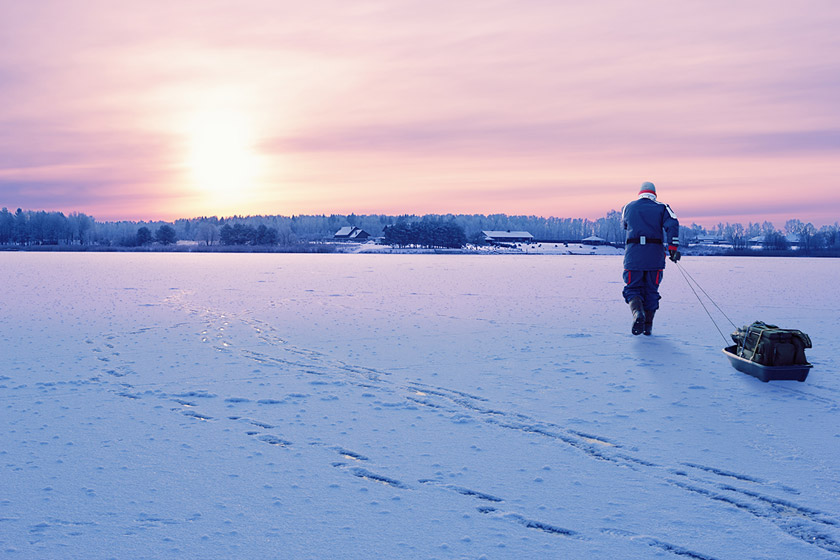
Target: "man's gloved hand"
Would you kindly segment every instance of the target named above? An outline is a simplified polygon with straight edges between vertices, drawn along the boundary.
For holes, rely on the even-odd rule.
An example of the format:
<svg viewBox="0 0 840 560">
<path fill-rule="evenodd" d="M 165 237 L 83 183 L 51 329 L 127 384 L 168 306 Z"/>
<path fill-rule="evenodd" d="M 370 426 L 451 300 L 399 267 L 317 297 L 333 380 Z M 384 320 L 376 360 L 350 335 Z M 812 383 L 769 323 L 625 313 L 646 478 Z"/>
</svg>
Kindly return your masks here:
<svg viewBox="0 0 840 560">
<path fill-rule="evenodd" d="M 669 258 L 672 262 L 676 263 L 680 260 L 681 256 L 679 251 L 678 246 L 673 245 L 669 245 L 668 248 Z"/>
</svg>

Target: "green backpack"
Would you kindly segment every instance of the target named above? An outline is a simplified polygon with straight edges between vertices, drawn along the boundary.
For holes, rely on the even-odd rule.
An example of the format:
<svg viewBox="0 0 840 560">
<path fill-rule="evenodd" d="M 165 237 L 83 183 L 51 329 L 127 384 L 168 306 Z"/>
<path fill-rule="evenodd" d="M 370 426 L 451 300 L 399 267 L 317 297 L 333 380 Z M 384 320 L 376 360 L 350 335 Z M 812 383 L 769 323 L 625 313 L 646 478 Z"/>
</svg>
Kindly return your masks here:
<svg viewBox="0 0 840 560">
<path fill-rule="evenodd" d="M 750 325 L 736 330 L 731 336 L 733 340 L 737 345 L 737 355 L 753 362 L 767 366 L 780 366 L 803 365 L 808 364 L 804 350 L 812 347 L 810 337 L 801 331 L 790 329 L 782 329 L 775 325 L 770 325 L 760 321 L 756 321 Z"/>
</svg>

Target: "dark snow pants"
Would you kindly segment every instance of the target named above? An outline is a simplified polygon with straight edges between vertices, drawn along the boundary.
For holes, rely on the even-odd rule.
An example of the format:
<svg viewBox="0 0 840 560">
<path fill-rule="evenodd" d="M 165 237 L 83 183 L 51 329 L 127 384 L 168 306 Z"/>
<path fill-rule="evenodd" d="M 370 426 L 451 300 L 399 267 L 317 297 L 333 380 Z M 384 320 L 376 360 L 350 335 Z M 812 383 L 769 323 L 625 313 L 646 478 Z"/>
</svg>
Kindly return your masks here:
<svg viewBox="0 0 840 560">
<path fill-rule="evenodd" d="M 641 298 L 643 302 L 643 309 L 646 311 L 656 311 L 659 307 L 659 301 L 661 297 L 658 290 L 663 274 L 663 270 L 624 270 L 623 275 L 625 285 L 623 289 L 623 294 L 625 301 L 629 303 L 630 300 L 637 297 Z"/>
</svg>

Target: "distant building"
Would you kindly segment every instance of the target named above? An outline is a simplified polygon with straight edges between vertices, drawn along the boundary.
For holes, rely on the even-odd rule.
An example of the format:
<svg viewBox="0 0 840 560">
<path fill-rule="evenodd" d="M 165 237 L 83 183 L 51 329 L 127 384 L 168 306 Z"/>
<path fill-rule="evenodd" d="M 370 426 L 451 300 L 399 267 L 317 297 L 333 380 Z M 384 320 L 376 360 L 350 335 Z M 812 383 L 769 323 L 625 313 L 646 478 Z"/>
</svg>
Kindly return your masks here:
<svg viewBox="0 0 840 560">
<path fill-rule="evenodd" d="M 371 235 L 358 227 L 350 226 L 344 226 L 334 234 L 334 240 L 357 241 L 362 241 L 367 240 Z"/>
<path fill-rule="evenodd" d="M 770 233 L 772 234 L 755 236 L 748 240 L 748 245 L 754 248 L 759 248 L 782 249 L 786 248 L 791 249 L 798 249 L 801 245 L 801 240 L 799 236 L 795 234 L 780 235 L 782 233 Z"/>
<path fill-rule="evenodd" d="M 594 245 L 602 245 L 606 244 L 606 240 L 597 236 L 593 235 L 582 240 L 583 244 Z"/>
<path fill-rule="evenodd" d="M 533 242 L 534 238 L 529 232 L 523 231 L 491 231 L 482 231 L 482 233 L 485 237 L 485 241 L 492 244 L 495 243 L 515 243 L 520 242 L 529 243 Z"/>
<path fill-rule="evenodd" d="M 726 240 L 724 237 L 711 235 L 706 235 L 696 237 L 695 244 L 702 245 L 716 245 L 725 244 Z"/>
</svg>

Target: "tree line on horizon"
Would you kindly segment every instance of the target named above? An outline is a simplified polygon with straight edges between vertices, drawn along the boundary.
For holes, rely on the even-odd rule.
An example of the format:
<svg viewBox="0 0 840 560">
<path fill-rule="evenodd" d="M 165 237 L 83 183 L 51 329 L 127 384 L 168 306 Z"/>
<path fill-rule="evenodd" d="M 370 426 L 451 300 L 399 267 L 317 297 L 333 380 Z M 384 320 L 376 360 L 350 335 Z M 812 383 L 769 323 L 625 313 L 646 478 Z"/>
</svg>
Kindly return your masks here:
<svg viewBox="0 0 840 560">
<path fill-rule="evenodd" d="M 499 214 L 393 215 L 377 214 L 266 216 L 198 217 L 173 221 L 98 221 L 86 214 L 23 210 L 19 208 L 13 213 L 4 207 L 0 212 L 0 245 L 31 246 L 56 245 L 89 245 L 130 248 L 152 245 L 169 245 L 181 240 L 208 246 L 289 246 L 306 243 L 329 241 L 340 228 L 347 226 L 359 227 L 374 237 L 383 237 L 397 245 L 423 245 L 429 231 L 449 227 L 447 236 L 455 235 L 455 225 L 462 231 L 466 242 L 480 243 L 483 239 L 482 231 L 527 231 L 540 241 L 579 241 L 593 235 L 618 245 L 624 241 L 619 212 L 612 210 L 598 220 Z M 754 237 L 761 237 L 767 249 L 785 250 L 792 235 L 805 250 L 840 248 L 839 223 L 817 229 L 813 224 L 791 219 L 779 230 L 770 222 L 742 224 L 721 223 L 710 229 L 697 224 L 683 225 L 680 232 L 681 244 L 686 245 L 710 236 L 731 245 L 736 249 L 746 249 Z M 404 236 L 412 231 L 420 235 L 419 242 L 409 243 Z"/>
<path fill-rule="evenodd" d="M 404 221 L 391 225 L 386 226 L 383 231 L 383 243 L 398 247 L 407 247 L 412 246 L 428 248 L 443 248 L 456 249 L 464 247 L 467 243 L 467 237 L 463 228 L 453 221 L 435 220 L 423 220 L 412 222 Z"/>
</svg>

